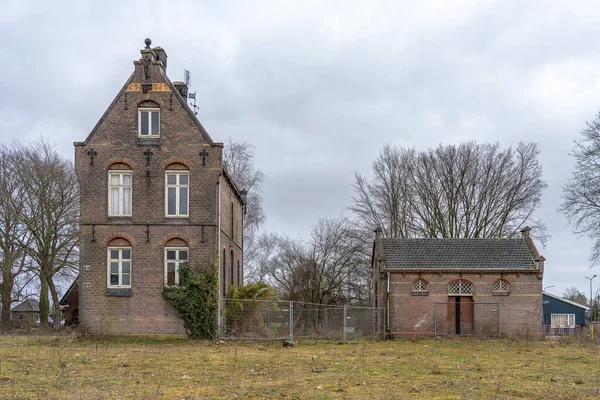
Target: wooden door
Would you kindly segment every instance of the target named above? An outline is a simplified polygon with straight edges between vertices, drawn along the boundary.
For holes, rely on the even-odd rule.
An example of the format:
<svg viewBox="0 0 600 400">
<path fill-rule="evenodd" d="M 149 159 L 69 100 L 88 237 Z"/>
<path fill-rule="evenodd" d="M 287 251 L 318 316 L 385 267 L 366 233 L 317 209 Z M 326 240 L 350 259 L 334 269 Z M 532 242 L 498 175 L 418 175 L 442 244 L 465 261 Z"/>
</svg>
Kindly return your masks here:
<svg viewBox="0 0 600 400">
<path fill-rule="evenodd" d="M 457 331 L 456 323 L 457 317 L 456 319 L 457 313 L 456 314 L 457 297 L 449 297 L 447 305 L 447 320 L 446 318 L 447 326 L 447 333 L 452 335 L 457 334 L 456 329 Z"/>
<path fill-rule="evenodd" d="M 460 334 L 470 335 L 474 333 L 474 305 L 472 297 L 460 297 L 460 310 L 459 321 L 456 323 L 460 325 Z"/>
</svg>

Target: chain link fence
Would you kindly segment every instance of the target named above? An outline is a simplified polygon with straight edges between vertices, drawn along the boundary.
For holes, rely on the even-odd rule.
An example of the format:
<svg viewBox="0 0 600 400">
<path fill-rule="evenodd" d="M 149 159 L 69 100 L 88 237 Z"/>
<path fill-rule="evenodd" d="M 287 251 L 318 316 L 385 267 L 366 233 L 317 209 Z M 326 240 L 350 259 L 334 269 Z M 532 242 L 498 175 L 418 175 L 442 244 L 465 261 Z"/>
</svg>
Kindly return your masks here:
<svg viewBox="0 0 600 400">
<path fill-rule="evenodd" d="M 485 336 L 490 337 L 495 336 L 500 337 L 500 307 L 499 303 L 489 303 L 466 301 L 458 301 L 454 302 L 434 302 L 434 332 L 435 336 Z"/>
<path fill-rule="evenodd" d="M 350 342 L 363 338 L 372 338 L 383 337 L 384 331 L 384 308 L 326 305 L 298 302 L 270 300 L 246 300 L 224 299 L 220 310 L 219 331 L 221 338 L 236 339 L 269 340 L 286 340 L 307 339 Z"/>
</svg>

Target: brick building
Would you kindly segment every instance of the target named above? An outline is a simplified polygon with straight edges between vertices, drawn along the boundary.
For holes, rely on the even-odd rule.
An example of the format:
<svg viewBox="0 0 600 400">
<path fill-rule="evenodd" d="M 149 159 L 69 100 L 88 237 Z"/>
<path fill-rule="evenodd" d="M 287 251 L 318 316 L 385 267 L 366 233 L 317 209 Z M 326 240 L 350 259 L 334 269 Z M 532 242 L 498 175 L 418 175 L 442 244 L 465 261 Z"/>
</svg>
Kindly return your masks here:
<svg viewBox="0 0 600 400">
<path fill-rule="evenodd" d="M 167 54 L 161 47 L 150 48 L 151 41 L 146 38 L 146 47 L 141 50 L 141 58 L 134 62 L 134 71 L 84 142 L 75 142 L 75 166 L 81 194 L 81 219 L 80 274 L 78 278 L 79 306 L 79 319 L 84 329 L 93 334 L 163 334 L 184 333 L 183 323 L 162 296 L 163 285 L 178 285 L 179 271 L 187 265 L 207 267 L 218 265 L 221 295 L 225 294 L 229 285 L 239 285 L 243 280 L 242 237 L 245 194 L 236 187 L 223 165 L 223 144 L 214 142 L 187 104 L 187 85 L 181 82 L 171 82 L 167 76 Z"/>
<path fill-rule="evenodd" d="M 522 238 L 508 239 L 390 239 L 382 238 L 380 229 L 376 230 L 372 262 L 375 306 L 388 308 L 386 323 L 389 335 L 495 335 L 510 336 L 541 333 L 542 319 L 542 279 L 545 259 L 539 253 L 529 235 L 530 227 L 522 229 Z"/>
</svg>

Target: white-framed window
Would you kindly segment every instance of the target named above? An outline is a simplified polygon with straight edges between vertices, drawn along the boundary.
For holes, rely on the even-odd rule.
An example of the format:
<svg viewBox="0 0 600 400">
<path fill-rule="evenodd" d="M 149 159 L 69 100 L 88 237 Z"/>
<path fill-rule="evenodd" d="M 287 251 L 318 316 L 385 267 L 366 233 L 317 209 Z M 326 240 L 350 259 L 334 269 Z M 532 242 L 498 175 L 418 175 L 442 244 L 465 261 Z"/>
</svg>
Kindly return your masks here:
<svg viewBox="0 0 600 400">
<path fill-rule="evenodd" d="M 188 171 L 166 171 L 165 202 L 166 208 L 165 212 L 167 217 L 187 217 L 189 213 L 189 175 Z"/>
<path fill-rule="evenodd" d="M 510 285 L 507 280 L 501 279 L 499 279 L 494 282 L 493 287 L 493 293 L 496 294 L 507 294 L 509 293 Z"/>
<path fill-rule="evenodd" d="M 109 216 L 132 216 L 132 171 L 122 171 L 109 171 Z"/>
<path fill-rule="evenodd" d="M 138 137 L 160 137 L 160 109 L 156 108 L 139 108 L 138 111 Z"/>
<path fill-rule="evenodd" d="M 187 247 L 167 247 L 165 250 L 165 271 L 164 282 L 166 286 L 179 285 L 180 281 L 180 273 L 186 266 L 188 262 L 188 256 L 189 252 Z"/>
<path fill-rule="evenodd" d="M 451 296 L 469 296 L 473 295 L 473 287 L 472 283 L 466 280 L 460 279 L 452 281 L 448 285 L 448 294 Z"/>
<path fill-rule="evenodd" d="M 426 280 L 422 279 L 418 279 L 413 282 L 412 288 L 412 292 L 415 293 L 421 294 L 429 292 L 428 291 L 428 283 Z"/>
<path fill-rule="evenodd" d="M 575 325 L 575 314 L 551 314 L 551 326 L 554 327 L 574 327 Z"/>
<path fill-rule="evenodd" d="M 131 288 L 131 254 L 132 252 L 130 247 L 108 247 L 108 261 L 107 288 Z"/>
</svg>

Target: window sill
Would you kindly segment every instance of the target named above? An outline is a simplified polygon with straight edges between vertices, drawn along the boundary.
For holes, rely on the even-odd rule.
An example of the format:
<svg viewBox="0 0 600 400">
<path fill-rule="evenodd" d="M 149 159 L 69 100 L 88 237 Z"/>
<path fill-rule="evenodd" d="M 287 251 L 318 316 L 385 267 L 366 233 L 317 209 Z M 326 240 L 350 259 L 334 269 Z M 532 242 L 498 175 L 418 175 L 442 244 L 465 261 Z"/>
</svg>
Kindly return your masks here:
<svg viewBox="0 0 600 400">
<path fill-rule="evenodd" d="M 131 288 L 108 288 L 106 291 L 106 295 L 110 297 L 131 297 L 132 293 Z"/>
<path fill-rule="evenodd" d="M 138 137 L 138 146 L 160 146 L 160 138 L 158 137 Z"/>
<path fill-rule="evenodd" d="M 494 291 L 493 296 L 509 296 L 510 292 L 495 292 Z"/>
<path fill-rule="evenodd" d="M 429 296 L 429 292 L 411 292 L 411 295 L 414 296 Z"/>
</svg>

